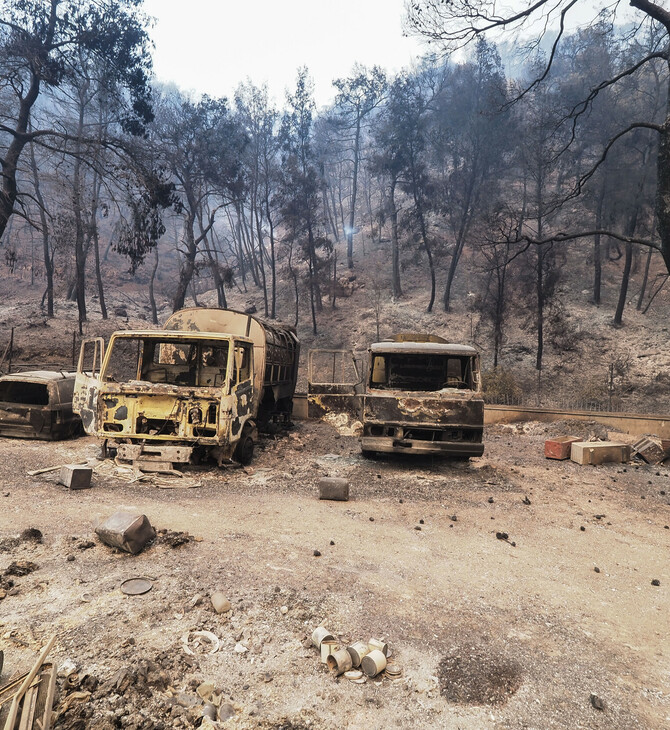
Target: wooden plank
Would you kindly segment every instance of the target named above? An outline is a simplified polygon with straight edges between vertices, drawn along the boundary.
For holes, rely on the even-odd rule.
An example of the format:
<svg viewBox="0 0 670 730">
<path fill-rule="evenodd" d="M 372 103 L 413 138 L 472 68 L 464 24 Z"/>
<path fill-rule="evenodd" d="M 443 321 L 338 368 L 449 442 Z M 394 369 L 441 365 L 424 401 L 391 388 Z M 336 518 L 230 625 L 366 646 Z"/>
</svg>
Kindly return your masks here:
<svg viewBox="0 0 670 730">
<path fill-rule="evenodd" d="M 17 715 L 19 702 L 35 678 L 48 654 L 56 640 L 56 636 L 54 634 L 42 651 L 38 659 L 15 695 L 12 701 L 8 717 L 6 721 L 4 730 L 14 730 L 15 723 Z"/>
</svg>

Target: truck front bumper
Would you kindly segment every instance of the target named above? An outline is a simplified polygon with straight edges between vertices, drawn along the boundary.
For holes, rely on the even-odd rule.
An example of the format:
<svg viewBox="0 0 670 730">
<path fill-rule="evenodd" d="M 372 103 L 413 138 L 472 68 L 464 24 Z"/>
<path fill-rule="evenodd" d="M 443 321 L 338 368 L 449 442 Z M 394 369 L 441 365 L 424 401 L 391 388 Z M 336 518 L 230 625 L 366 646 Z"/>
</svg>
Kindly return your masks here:
<svg viewBox="0 0 670 730">
<path fill-rule="evenodd" d="M 407 454 L 476 457 L 483 455 L 484 450 L 484 443 L 436 441 L 430 441 L 418 439 L 409 439 L 401 438 L 364 436 L 361 440 L 362 452 L 401 453 Z"/>
</svg>

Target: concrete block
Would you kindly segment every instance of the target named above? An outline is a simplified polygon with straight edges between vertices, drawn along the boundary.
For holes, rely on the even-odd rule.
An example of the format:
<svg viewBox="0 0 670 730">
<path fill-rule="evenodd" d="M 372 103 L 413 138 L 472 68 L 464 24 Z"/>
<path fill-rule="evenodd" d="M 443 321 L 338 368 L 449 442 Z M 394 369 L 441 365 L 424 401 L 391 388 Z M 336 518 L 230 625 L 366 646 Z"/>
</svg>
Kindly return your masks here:
<svg viewBox="0 0 670 730">
<path fill-rule="evenodd" d="M 546 458 L 561 460 L 569 459 L 571 454 L 571 444 L 582 440 L 578 437 L 566 436 L 545 440 L 544 453 Z"/>
<path fill-rule="evenodd" d="M 65 465 L 61 467 L 59 475 L 59 482 L 72 490 L 91 488 L 92 468 L 78 465 Z"/>
<path fill-rule="evenodd" d="M 582 465 L 599 465 L 605 463 L 622 463 L 630 461 L 631 449 L 630 445 L 618 442 L 603 442 L 574 442 L 571 446 L 571 460 Z"/>
<path fill-rule="evenodd" d="M 319 499 L 325 500 L 348 501 L 349 497 L 349 483 L 347 479 L 335 477 L 322 477 L 319 482 Z"/>
</svg>

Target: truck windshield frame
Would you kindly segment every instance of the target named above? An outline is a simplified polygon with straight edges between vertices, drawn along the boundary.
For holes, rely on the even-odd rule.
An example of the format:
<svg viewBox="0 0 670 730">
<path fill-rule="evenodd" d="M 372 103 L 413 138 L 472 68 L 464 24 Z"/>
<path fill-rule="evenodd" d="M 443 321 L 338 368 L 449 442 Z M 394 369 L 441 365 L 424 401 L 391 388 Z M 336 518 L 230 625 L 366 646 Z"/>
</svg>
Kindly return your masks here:
<svg viewBox="0 0 670 730">
<path fill-rule="evenodd" d="M 114 383 L 142 382 L 156 385 L 165 384 L 177 387 L 188 387 L 228 389 L 233 369 L 230 362 L 232 349 L 230 340 L 220 338 L 216 339 L 137 335 L 115 335 L 111 339 L 101 374 L 101 382 Z"/>
<path fill-rule="evenodd" d="M 410 392 L 434 392 L 446 389 L 476 390 L 476 384 L 473 375 L 473 355 L 459 355 L 447 353 L 373 352 L 371 360 L 369 387 L 374 390 L 396 390 Z"/>
</svg>

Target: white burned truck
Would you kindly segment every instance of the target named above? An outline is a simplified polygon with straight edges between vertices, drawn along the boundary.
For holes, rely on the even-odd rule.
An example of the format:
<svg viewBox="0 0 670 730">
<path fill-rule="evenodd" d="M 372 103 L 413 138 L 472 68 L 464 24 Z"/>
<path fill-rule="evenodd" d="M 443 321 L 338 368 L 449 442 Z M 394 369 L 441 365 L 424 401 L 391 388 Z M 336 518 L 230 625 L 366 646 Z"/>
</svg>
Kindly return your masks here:
<svg viewBox="0 0 670 730">
<path fill-rule="evenodd" d="M 300 344 L 293 329 L 282 325 L 270 325 L 252 316 L 230 310 L 210 308 L 187 308 L 174 313 L 166 322 L 163 330 L 119 331 L 113 334 L 106 349 L 102 337 L 82 342 L 72 408 L 80 415 L 86 433 L 103 439 L 105 452 L 147 468 L 168 468 L 173 464 L 210 457 L 222 463 L 233 459 L 245 464 L 251 461 L 259 429 L 289 420 L 296 383 Z"/>
<path fill-rule="evenodd" d="M 326 412 L 348 411 L 355 413 L 362 423 L 361 449 L 364 455 L 372 455 L 378 452 L 453 456 L 460 457 L 481 456 L 485 450 L 482 442 L 484 413 L 479 354 L 471 346 L 449 343 L 437 335 L 401 334 L 388 341 L 373 343 L 368 350 L 367 376 L 359 374 L 361 369 L 350 350 L 314 350 L 309 353 L 309 410 L 311 416 L 323 416 Z"/>
</svg>

